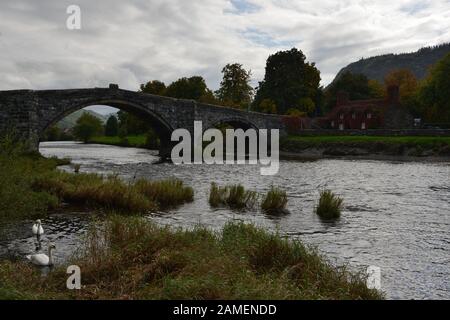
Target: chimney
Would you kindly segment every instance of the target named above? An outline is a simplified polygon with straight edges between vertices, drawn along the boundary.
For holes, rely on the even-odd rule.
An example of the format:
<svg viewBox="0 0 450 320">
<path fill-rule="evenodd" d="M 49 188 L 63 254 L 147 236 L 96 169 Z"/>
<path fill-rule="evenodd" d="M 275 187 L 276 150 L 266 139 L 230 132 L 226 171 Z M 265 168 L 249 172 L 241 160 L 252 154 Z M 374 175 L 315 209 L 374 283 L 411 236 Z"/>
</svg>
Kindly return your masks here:
<svg viewBox="0 0 450 320">
<path fill-rule="evenodd" d="M 387 91 L 387 98 L 388 102 L 394 104 L 398 104 L 400 99 L 399 98 L 399 86 L 395 85 L 390 85 L 392 86 L 388 86 Z"/>
<path fill-rule="evenodd" d="M 339 91 L 337 95 L 336 107 L 337 106 L 345 105 L 349 101 L 349 97 L 348 93 L 343 91 Z"/>
</svg>

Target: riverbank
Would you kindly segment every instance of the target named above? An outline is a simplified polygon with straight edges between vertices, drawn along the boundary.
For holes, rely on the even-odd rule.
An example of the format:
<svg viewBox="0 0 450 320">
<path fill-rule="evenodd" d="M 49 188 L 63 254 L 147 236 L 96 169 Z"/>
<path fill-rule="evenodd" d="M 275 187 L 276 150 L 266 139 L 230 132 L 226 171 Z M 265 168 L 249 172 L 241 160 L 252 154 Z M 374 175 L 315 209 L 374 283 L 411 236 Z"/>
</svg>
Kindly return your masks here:
<svg viewBox="0 0 450 320">
<path fill-rule="evenodd" d="M 383 295 L 377 291 L 366 287 L 364 276 L 333 265 L 315 251 L 299 242 L 290 241 L 251 225 L 240 223 L 228 223 L 220 232 L 214 232 L 199 226 L 191 230 L 187 230 L 158 226 L 143 218 L 116 216 L 111 216 L 106 220 L 92 225 L 79 252 L 71 261 L 56 267 L 47 277 L 42 277 L 41 272 L 28 263 L 4 261 L 0 263 L 0 299 L 212 299 L 382 299 Z M 69 265 L 77 265 L 82 270 L 82 290 L 66 290 L 66 267 Z"/>
<path fill-rule="evenodd" d="M 1 219 L 42 218 L 63 202 L 98 208 L 99 218 L 93 220 L 84 243 L 80 243 L 79 249 L 70 261 L 57 265 L 46 277 L 42 277 L 42 271 L 23 260 L 0 260 L 0 299 L 380 299 L 384 297 L 380 292 L 366 288 L 364 275 L 331 264 L 328 260 L 300 242 L 288 240 L 249 224 L 229 223 L 218 232 L 198 226 L 191 230 L 158 226 L 146 218 L 139 217 L 135 214 L 156 210 L 161 206 L 181 204 L 192 199 L 192 193 L 179 182 L 174 184 L 170 182 L 154 183 L 146 182 L 124 183 L 115 177 L 103 178 L 99 175 L 62 172 L 56 169 L 58 164 L 67 164 L 68 160 L 47 159 L 37 154 L 25 155 L 18 152 L 0 154 L 0 174 L 3 182 L 0 186 Z M 66 266 L 74 264 L 81 267 L 83 288 L 78 291 L 66 290 Z M 29 254 L 35 250 L 31 245 Z M 58 249 L 58 239 L 55 244 Z"/>
<path fill-rule="evenodd" d="M 310 160 L 326 158 L 340 158 L 361 159 L 415 161 L 450 161 L 450 137 L 390 136 L 300 136 L 289 136 L 281 140 L 280 145 L 280 157 L 289 160 Z"/>
<path fill-rule="evenodd" d="M 87 143 L 95 144 L 99 144 L 116 146 L 125 147 L 131 147 L 149 149 L 153 149 L 157 150 L 158 148 L 155 142 L 149 145 L 147 135 L 130 135 L 125 137 L 111 136 L 97 136 L 90 139 Z"/>
</svg>

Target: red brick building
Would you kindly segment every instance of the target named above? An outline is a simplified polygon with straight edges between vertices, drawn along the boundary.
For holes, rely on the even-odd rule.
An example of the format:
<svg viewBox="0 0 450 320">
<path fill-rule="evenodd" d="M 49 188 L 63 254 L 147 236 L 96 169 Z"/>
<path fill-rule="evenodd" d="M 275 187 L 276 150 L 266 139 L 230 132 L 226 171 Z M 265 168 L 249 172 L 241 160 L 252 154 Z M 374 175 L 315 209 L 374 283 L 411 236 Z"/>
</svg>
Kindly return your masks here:
<svg viewBox="0 0 450 320">
<path fill-rule="evenodd" d="M 323 128 L 342 130 L 350 129 L 357 130 L 362 130 L 379 128 L 396 129 L 410 128 L 413 124 L 413 118 L 405 108 L 400 105 L 399 98 L 399 89 L 396 85 L 388 88 L 387 98 L 383 99 L 356 100 L 350 101 L 347 93 L 341 92 L 338 94 L 336 106 L 324 117 L 316 118 L 316 124 Z"/>
</svg>

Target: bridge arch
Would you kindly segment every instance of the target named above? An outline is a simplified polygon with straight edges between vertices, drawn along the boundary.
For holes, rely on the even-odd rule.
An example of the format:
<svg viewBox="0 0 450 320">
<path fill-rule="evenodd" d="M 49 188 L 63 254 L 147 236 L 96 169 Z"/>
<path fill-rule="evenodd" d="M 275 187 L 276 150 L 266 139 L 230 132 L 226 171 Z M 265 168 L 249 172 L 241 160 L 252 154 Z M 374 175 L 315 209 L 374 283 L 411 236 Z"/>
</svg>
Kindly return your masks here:
<svg viewBox="0 0 450 320">
<path fill-rule="evenodd" d="M 72 113 L 87 107 L 95 105 L 104 105 L 113 107 L 127 112 L 133 114 L 146 120 L 155 131 L 159 137 L 161 142 L 160 151 L 161 156 L 165 156 L 167 152 L 166 148 L 169 148 L 171 135 L 174 129 L 165 118 L 147 106 L 131 100 L 101 98 L 103 99 L 91 99 L 81 102 L 73 102 L 65 103 L 64 108 L 55 108 L 59 111 L 55 111 L 50 117 L 47 117 L 45 122 L 41 124 L 38 134 L 39 136 L 39 140 L 41 140 L 46 130 Z"/>
</svg>

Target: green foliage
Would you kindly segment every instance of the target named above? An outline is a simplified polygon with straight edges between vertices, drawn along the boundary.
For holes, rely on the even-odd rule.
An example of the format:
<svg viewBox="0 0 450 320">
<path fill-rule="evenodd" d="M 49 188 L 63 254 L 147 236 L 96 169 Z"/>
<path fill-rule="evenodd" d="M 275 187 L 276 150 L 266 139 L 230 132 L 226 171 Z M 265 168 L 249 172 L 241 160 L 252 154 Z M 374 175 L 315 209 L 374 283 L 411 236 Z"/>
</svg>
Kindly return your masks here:
<svg viewBox="0 0 450 320">
<path fill-rule="evenodd" d="M 319 92 L 320 74 L 314 63 L 305 62 L 306 56 L 299 50 L 295 48 L 290 50 L 278 52 L 267 59 L 265 78 L 259 85 L 254 102 L 255 107 L 258 108 L 264 99 L 270 99 L 276 103 L 278 114 L 285 114 L 289 108 L 300 108 L 299 102 L 303 99 L 309 98 L 312 102 L 316 101 Z"/>
<path fill-rule="evenodd" d="M 235 63 L 233 64 L 228 64 L 222 69 L 223 77 L 220 87 L 216 94 L 222 104 L 238 108 L 245 109 L 248 107 L 252 99 L 253 89 L 250 85 L 251 72 L 244 69 L 242 64 Z"/>
<path fill-rule="evenodd" d="M 343 204 L 343 199 L 342 199 L 335 195 L 332 191 L 328 190 L 320 191 L 320 197 L 319 202 L 315 210 L 317 215 L 324 219 L 334 219 L 340 217 Z"/>
<path fill-rule="evenodd" d="M 265 113 L 273 114 L 277 114 L 277 107 L 274 101 L 266 98 L 261 101 L 259 105 L 258 110 Z"/>
<path fill-rule="evenodd" d="M 261 207 L 266 213 L 271 214 L 275 214 L 282 213 L 286 212 L 286 207 L 288 200 L 287 195 L 285 191 L 278 188 L 272 186 L 263 199 L 262 204 L 261 202 Z"/>
<path fill-rule="evenodd" d="M 194 76 L 189 78 L 183 77 L 172 83 L 168 86 L 165 95 L 175 98 L 184 99 L 188 99 L 197 100 L 206 99 L 213 96 L 211 91 L 207 87 L 205 80 L 199 76 Z"/>
<path fill-rule="evenodd" d="M 382 293 L 367 288 L 363 274 L 349 272 L 343 267 L 336 267 L 312 249 L 297 241 L 290 241 L 251 225 L 240 223 L 228 223 L 217 233 L 199 226 L 191 230 L 178 229 L 157 225 L 145 218 L 110 216 L 100 228 L 95 223 L 91 226 L 77 255 L 69 263 L 79 265 L 82 271 L 83 290 L 67 290 L 64 285 L 67 278 L 65 265 L 56 268 L 44 278 L 39 271 L 24 262 L 0 262 L 0 293 L 4 298 L 67 299 L 198 299 L 218 299 L 222 300 L 239 299 L 272 299 L 277 300 L 294 299 L 383 299 Z"/>
<path fill-rule="evenodd" d="M 141 84 L 140 88 L 141 92 L 151 94 L 163 96 L 165 95 L 166 87 L 166 86 L 163 82 L 156 80 L 152 80 L 154 81 L 150 81 L 145 84 Z"/>
<path fill-rule="evenodd" d="M 84 113 L 78 120 L 73 130 L 76 137 L 86 143 L 94 136 L 101 134 L 103 130 L 103 126 L 101 120 L 94 116 L 88 113 Z"/>
<path fill-rule="evenodd" d="M 419 93 L 419 100 L 422 106 L 421 110 L 427 122 L 450 122 L 450 52 L 432 68 L 428 76 L 421 86 Z"/>
<path fill-rule="evenodd" d="M 341 91 L 348 93 L 350 100 L 356 100 L 374 98 L 378 93 L 369 86 L 369 79 L 365 75 L 361 74 L 354 74 L 348 71 L 347 71 L 334 81 L 327 89 L 325 94 L 326 102 L 326 106 L 327 110 L 331 110 L 336 104 L 336 100 L 337 94 Z"/>
<path fill-rule="evenodd" d="M 138 192 L 144 194 L 148 198 L 158 203 L 159 208 L 167 208 L 193 201 L 194 192 L 192 188 L 184 185 L 182 181 L 175 179 L 171 179 L 160 181 L 149 181 L 141 179 L 135 183 L 134 189 Z"/>
<path fill-rule="evenodd" d="M 108 136 L 116 136 L 118 135 L 119 125 L 116 116 L 112 115 L 108 118 L 108 119 L 105 126 L 105 135 Z"/>
<path fill-rule="evenodd" d="M 258 198 L 258 194 L 254 191 L 246 190 L 241 184 L 235 185 L 230 185 L 222 187 L 218 186 L 216 183 L 212 183 L 210 191 L 209 202 L 212 207 L 227 206 L 234 209 L 250 209 L 254 208 L 257 202 Z"/>
</svg>

